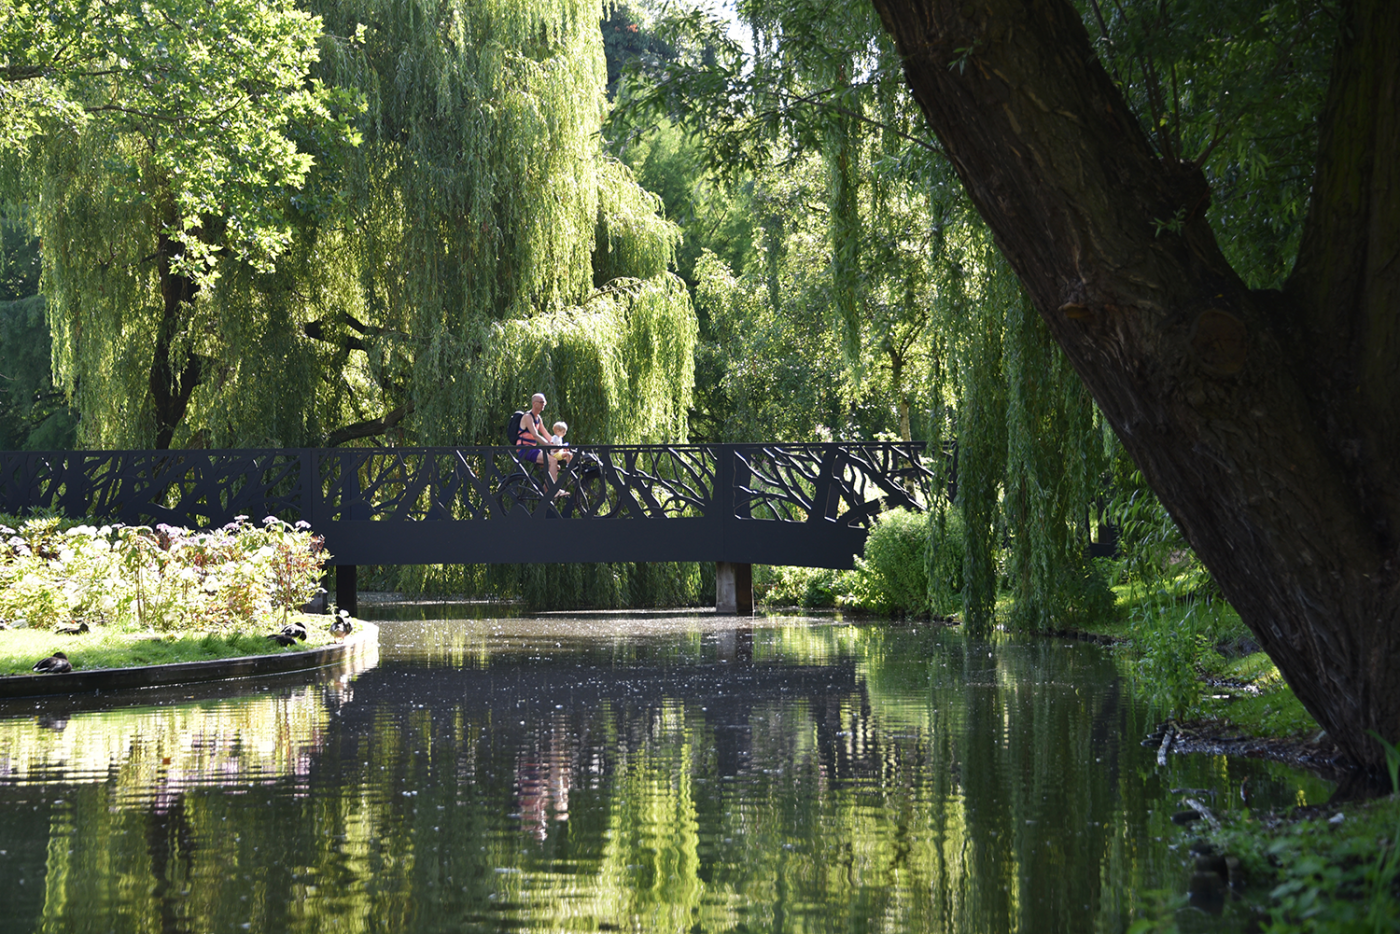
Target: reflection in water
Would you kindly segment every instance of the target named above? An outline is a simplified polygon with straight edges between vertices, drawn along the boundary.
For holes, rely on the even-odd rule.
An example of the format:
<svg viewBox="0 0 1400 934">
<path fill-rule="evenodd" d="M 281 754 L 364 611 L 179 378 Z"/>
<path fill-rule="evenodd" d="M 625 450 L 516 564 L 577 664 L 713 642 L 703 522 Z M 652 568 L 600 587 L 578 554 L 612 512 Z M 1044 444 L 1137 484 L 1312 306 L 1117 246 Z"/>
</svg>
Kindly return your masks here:
<svg viewBox="0 0 1400 934">
<path fill-rule="evenodd" d="M 1203 789 L 1221 811 L 1236 805 L 1246 779 L 1256 808 L 1326 797 L 1324 784 L 1265 763 L 1175 758 L 1163 769 L 1138 741 L 1150 724 L 1121 686 L 1112 660 L 1095 647 L 1042 640 L 978 642 L 951 630 L 859 627 L 809 620 L 759 620 L 748 630 L 711 616 L 616 615 L 383 622 L 379 666 L 330 683 L 266 685 L 248 696 L 112 711 L 62 711 L 52 700 L 0 718 L 0 873 L 20 891 L 0 928 L 20 930 L 321 931 L 601 931 L 1121 931 L 1143 906 L 1141 892 L 1164 888 L 1185 894 L 1190 872 L 1171 788 Z M 1214 930 L 1235 923 L 1228 906 L 1223 920 L 1183 914 L 1182 926 Z"/>
</svg>

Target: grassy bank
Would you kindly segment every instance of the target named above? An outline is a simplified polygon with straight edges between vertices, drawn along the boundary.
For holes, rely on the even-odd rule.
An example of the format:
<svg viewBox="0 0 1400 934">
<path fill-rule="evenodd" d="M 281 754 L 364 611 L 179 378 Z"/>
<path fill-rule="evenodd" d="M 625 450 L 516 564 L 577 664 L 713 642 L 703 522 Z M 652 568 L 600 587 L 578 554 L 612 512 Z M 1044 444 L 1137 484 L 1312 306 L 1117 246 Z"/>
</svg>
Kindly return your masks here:
<svg viewBox="0 0 1400 934">
<path fill-rule="evenodd" d="M 192 631 L 161 633 L 149 630 L 124 630 L 118 627 L 98 626 L 85 633 L 73 635 L 24 628 L 0 631 L 0 676 L 29 674 L 35 662 L 57 651 L 64 651 L 75 670 L 106 669 L 185 662 L 206 661 L 247 656 L 300 651 L 331 643 L 330 616 L 293 613 L 287 619 L 303 621 L 307 630 L 307 639 L 285 648 L 265 637 L 264 632 L 276 631 L 282 624 L 280 616 L 257 631 L 204 632 Z"/>
<path fill-rule="evenodd" d="M 1285 739 L 1314 739 L 1322 729 L 1298 701 L 1269 656 L 1260 650 L 1235 610 L 1221 598 L 1210 594 L 1157 592 L 1148 596 L 1125 585 L 1115 586 L 1115 614 L 1087 622 L 1081 629 L 1113 640 L 1133 675 L 1136 691 L 1150 702 L 1161 719 L 1216 721 L 1252 735 Z"/>
<path fill-rule="evenodd" d="M 1400 793 L 1386 797 L 1270 812 L 1242 811 L 1225 816 L 1218 827 L 1200 824 L 1183 833 L 1183 854 L 1190 845 L 1210 852 L 1188 855 L 1193 891 L 1224 866 L 1219 884 L 1229 893 L 1233 910 L 1248 914 L 1247 928 L 1277 934 L 1400 931 Z M 1093 621 L 1083 628 L 1114 639 L 1123 662 L 1132 672 L 1136 692 L 1149 700 L 1161 717 L 1203 725 L 1222 732 L 1300 743 L 1326 739 L 1316 721 L 1301 705 L 1269 657 L 1259 649 L 1236 612 L 1224 600 L 1190 581 L 1171 580 L 1151 593 L 1120 585 L 1114 618 Z M 1184 895 L 1153 917 L 1139 919 L 1132 931 L 1178 931 L 1178 912 L 1187 909 Z M 1400 756 L 1390 749 L 1390 789 L 1400 792 Z"/>
</svg>

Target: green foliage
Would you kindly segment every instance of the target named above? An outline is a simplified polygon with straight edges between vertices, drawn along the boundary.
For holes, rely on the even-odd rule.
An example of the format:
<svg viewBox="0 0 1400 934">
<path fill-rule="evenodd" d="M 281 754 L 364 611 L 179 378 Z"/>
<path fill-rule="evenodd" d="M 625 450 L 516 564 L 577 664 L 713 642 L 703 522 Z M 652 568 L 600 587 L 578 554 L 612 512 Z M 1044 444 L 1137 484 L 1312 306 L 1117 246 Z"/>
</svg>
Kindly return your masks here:
<svg viewBox="0 0 1400 934">
<path fill-rule="evenodd" d="M 896 509 L 883 514 L 871 530 L 852 580 L 851 603 L 861 609 L 901 617 L 921 617 L 928 613 L 929 576 L 926 560 L 930 535 L 930 524 L 926 516 L 903 509 Z"/>
<path fill-rule="evenodd" d="M 1004 368 L 1007 385 L 1007 419 L 1008 467 L 1003 506 L 1012 541 L 1006 571 L 1014 598 L 1011 623 L 1018 629 L 1037 631 L 1074 628 L 1112 608 L 1112 593 L 1088 562 L 1086 518 L 1093 485 L 1107 466 L 1101 432 L 1094 423 L 1094 408 L 1085 388 L 1049 335 L 1046 326 L 1023 295 L 1007 308 Z"/>
<path fill-rule="evenodd" d="M 752 181 L 729 182 L 706 169 L 702 140 L 685 133 L 681 127 L 663 115 L 656 124 L 642 128 L 630 126 L 627 119 L 631 112 L 621 107 L 614 109 L 604 130 L 613 152 L 632 169 L 640 185 L 661 198 L 665 216 L 685 230 L 684 240 L 677 249 L 676 272 L 693 288 L 696 283 L 695 267 L 702 253 L 707 250 L 719 256 L 728 267 L 741 273 L 755 258 L 755 225 Z"/>
<path fill-rule="evenodd" d="M 1187 206 L 1188 213 L 1205 209 L 1230 264 L 1255 288 L 1277 288 L 1291 270 L 1308 201 L 1317 142 L 1317 116 L 1325 93 L 1339 18 L 1326 0 L 1244 0 L 1228 3 L 1182 0 L 1165 5 L 1147 0 L 1110 4 L 1081 0 L 1079 7 L 1100 58 L 1124 92 L 1148 139 L 1165 161 L 1200 164 L 1211 187 L 1209 203 Z M 1179 228 L 1180 217 L 1159 219 L 1163 235 Z"/>
<path fill-rule="evenodd" d="M 8 143 L 38 143 L 25 166 L 43 187 L 43 198 L 24 191 L 6 193 L 32 203 L 47 241 L 67 244 L 65 218 L 86 207 L 121 204 L 133 228 L 107 232 L 107 237 L 164 234 L 182 244 L 174 267 L 201 282 L 212 282 L 221 257 L 234 256 L 266 270 L 286 248 L 292 235 L 286 191 L 302 188 L 313 158 L 296 140 L 301 130 L 344 135 L 350 131 L 331 109 L 346 102 L 307 75 L 317 55 L 320 21 L 286 0 L 230 0 L 213 5 L 193 0 L 163 0 L 157 5 L 57 0 L 40 4 L 22 3 L 0 22 L 0 58 L 24 77 L 7 86 L 4 123 L 22 130 L 6 135 Z M 60 318 L 72 313 L 66 277 L 59 275 L 49 296 Z M 98 173 L 101 185 L 65 187 L 81 173 Z M 70 270 L 57 261 L 50 270 L 90 275 L 96 270 Z"/>
<path fill-rule="evenodd" d="M 260 634 L 237 630 L 224 632 L 171 632 L 153 635 L 148 632 L 136 633 L 114 627 L 100 627 L 78 636 L 58 635 L 48 630 L 19 629 L 0 632 L 0 675 L 28 675 L 34 662 L 58 650 L 64 650 L 75 670 L 107 669 L 151 665 L 209 661 L 299 650 L 333 643 L 325 616 L 292 614 L 287 618 L 301 621 L 308 628 L 307 640 L 286 648 Z"/>
<path fill-rule="evenodd" d="M 1218 657 L 1207 652 L 1201 660 L 1208 674 L 1234 680 L 1249 685 L 1246 691 L 1229 693 L 1228 700 L 1213 697 L 1214 692 L 1209 692 L 1201 698 L 1196 710 L 1203 715 L 1222 718 L 1253 735 L 1287 737 L 1313 738 L 1320 730 L 1319 724 L 1304 708 L 1268 656 L 1261 652 L 1219 667 L 1213 664 Z"/>
<path fill-rule="evenodd" d="M 620 162 L 604 161 L 599 169 L 599 198 L 598 225 L 594 240 L 593 281 L 599 288 L 618 278 L 649 279 L 663 275 L 675 264 L 675 248 L 681 238 L 679 227 L 661 216 L 662 203 L 660 197 L 639 186 L 630 169 Z"/>
<path fill-rule="evenodd" d="M 600 26 L 607 65 L 607 92 L 610 100 L 616 99 L 625 66 L 642 59 L 653 61 L 673 60 L 676 55 L 675 50 L 655 33 L 648 22 L 644 12 L 625 3 L 616 2 L 608 5 Z"/>
<path fill-rule="evenodd" d="M 647 563 L 527 565 L 519 566 L 520 594 L 525 607 L 531 611 L 575 609 L 609 609 L 694 606 L 714 602 L 714 579 L 712 565 L 705 574 L 704 565 L 688 562 L 653 562 Z"/>
<path fill-rule="evenodd" d="M 840 369 L 840 351 L 833 334 L 814 319 L 819 312 L 803 300 L 821 285 L 810 280 L 814 269 L 798 255 L 789 254 L 792 264 L 783 263 L 783 304 L 775 308 L 764 275 L 752 273 L 737 277 L 714 254 L 704 253 L 696 266 L 696 305 L 710 324 L 714 339 L 703 344 L 698 355 L 697 377 L 715 379 L 709 400 L 717 434 L 708 439 L 718 441 L 832 439 L 845 421 L 841 385 L 827 375 Z"/>
<path fill-rule="evenodd" d="M 100 89 L 114 105 L 70 124 L 45 116 L 23 153 L 6 162 L 13 198 L 43 197 L 33 223 L 48 245 L 44 258 L 57 378 L 82 413 L 81 442 L 111 447 L 293 445 L 350 443 L 368 438 L 424 443 L 499 443 L 500 421 L 535 391 L 546 391 L 588 441 L 684 440 L 692 374 L 695 323 L 687 292 L 669 273 L 680 234 L 626 169 L 599 148 L 605 81 L 597 0 L 307 3 L 310 13 L 242 1 L 216 6 L 160 0 L 149 23 L 123 5 L 96 5 L 104 18 L 92 29 L 114 49 L 140 46 L 136 64 L 159 55 L 166 30 L 179 28 L 167 65 L 95 78 L 88 73 L 107 53 L 84 37 L 45 71 L 78 105 Z M 201 131 L 208 107 L 231 106 L 228 132 Z M 75 0 L 56 11 L 63 28 L 72 30 L 82 4 Z M 242 168 L 235 173 L 223 147 L 240 132 Z M 182 401 L 158 411 L 153 389 L 166 385 Z M 161 81 L 172 99 L 155 108 L 149 79 Z M 207 80 L 196 93 L 183 87 L 209 71 L 235 88 Z M 149 102 L 147 119 L 121 112 Z"/>
<path fill-rule="evenodd" d="M 1183 717 L 1196 708 L 1202 693 L 1198 660 L 1211 643 L 1200 615 L 1192 611 L 1195 607 L 1173 608 L 1157 602 L 1149 611 L 1132 614 L 1134 652 L 1137 656 L 1138 683 L 1140 692 L 1148 697 L 1157 711 L 1164 717 Z"/>
<path fill-rule="evenodd" d="M 715 583 L 713 564 L 686 562 L 637 563 L 593 563 L 514 565 L 397 566 L 363 568 L 361 588 L 391 591 L 414 597 L 460 597 L 519 602 L 530 611 L 696 606 L 713 604 Z"/>
<path fill-rule="evenodd" d="M 572 441 L 603 443 L 636 443 L 686 440 L 686 415 L 694 376 L 695 322 L 683 284 L 665 274 L 654 280 L 614 282 L 611 290 L 596 294 L 587 307 L 497 323 L 485 334 L 483 359 L 475 368 L 468 388 L 479 395 L 454 430 L 454 440 L 499 443 L 500 428 L 512 410 L 526 406 L 533 391 L 545 392 L 552 410 L 569 421 Z"/>
<path fill-rule="evenodd" d="M 499 425 L 535 391 L 543 391 L 586 441 L 683 440 L 690 392 L 694 323 L 687 292 L 667 274 L 678 238 L 677 228 L 657 216 L 658 201 L 639 187 L 626 167 L 604 156 L 599 145 L 605 78 L 597 2 L 551 0 L 528 3 L 364 2 L 326 9 L 330 31 L 347 36 L 366 23 L 363 44 L 340 45 L 326 60 L 327 81 L 366 90 L 373 116 L 357 159 L 344 165 L 352 213 L 369 221 L 364 235 L 345 243 L 352 295 L 345 307 L 361 309 L 374 327 L 364 374 L 385 406 L 411 402 L 413 431 L 422 443 L 498 443 Z"/>
<path fill-rule="evenodd" d="M 956 490 L 956 505 L 937 496 L 930 507 L 939 516 L 956 506 L 959 547 L 934 550 L 963 562 L 956 574 L 939 573 L 940 587 L 959 586 L 958 607 L 936 598 L 938 613 L 960 611 L 965 623 L 980 633 L 994 625 L 998 588 L 1008 573 L 1016 598 L 1007 622 L 1027 629 L 1071 624 L 1107 609 L 1111 595 L 1086 564 L 1084 519 L 1103 456 L 1090 403 L 965 199 L 951 170 L 922 139 L 918 112 L 904 90 L 887 39 L 865 5 L 816 5 L 798 0 L 744 3 L 741 13 L 756 33 L 753 59 L 740 64 L 737 51 L 690 16 L 672 28 L 714 48 L 714 55 L 642 63 L 627 77 L 612 124 L 682 126 L 704 138 L 711 169 L 734 185 L 762 233 L 748 261 L 702 253 L 694 272 L 697 311 L 702 325 L 697 367 L 704 438 L 724 439 L 926 437 L 934 448 L 957 448 L 957 471 L 937 486 Z"/>
<path fill-rule="evenodd" d="M 1114 493 L 1105 515 L 1119 530 L 1119 558 L 1115 566 L 1125 588 L 1125 609 L 1137 658 L 1141 688 L 1163 715 L 1183 717 L 1208 710 L 1203 707 L 1201 675 L 1221 660 L 1213 647 L 1248 633 L 1235 612 L 1224 601 L 1210 577 L 1140 473 L 1126 462 L 1119 448 Z M 1283 726 L 1282 720 L 1270 725 Z"/>
<path fill-rule="evenodd" d="M 721 390 L 703 396 L 725 438 L 750 438 L 790 426 L 783 400 L 816 412 L 801 374 L 809 346 L 766 327 L 761 310 L 800 322 L 794 330 L 805 336 L 814 309 L 842 352 L 839 362 L 826 350 L 823 369 L 849 368 L 831 416 L 807 421 L 837 437 L 867 429 L 865 406 L 905 402 L 904 350 L 914 349 L 929 374 L 917 401 L 932 414 L 928 437 L 957 443 L 957 495 L 964 528 L 963 618 L 977 632 L 991 628 L 999 582 L 1011 587 L 1007 624 L 1040 630 L 1078 624 L 1109 611 L 1110 594 L 1086 558 L 1085 515 L 1105 472 L 1103 445 L 1084 391 L 960 197 L 947 166 L 930 157 L 877 27 L 863 10 L 788 0 L 752 0 L 740 12 L 756 34 L 750 62 L 693 15 L 671 26 L 714 54 L 640 63 L 620 100 L 638 125 L 663 117 L 705 137 L 712 167 L 754 182 L 753 205 L 761 210 L 776 166 L 792 188 L 809 154 L 821 152 L 825 174 L 763 223 L 760 256 L 737 275 L 697 262 L 697 301 L 705 328 L 697 373 Z M 1314 127 L 1333 32 L 1322 5 L 1308 0 L 1261 0 L 1229 5 L 1188 3 L 1083 4 L 1082 10 L 1106 65 L 1123 86 L 1165 160 L 1201 160 L 1216 193 L 1210 211 L 1230 257 L 1254 283 L 1275 286 L 1285 274 L 1306 193 Z M 1162 642 L 1153 653 L 1188 664 L 1199 655 L 1185 636 L 1178 652 Z M 745 304 L 717 302 L 723 283 Z M 1282 81 L 1300 83 L 1298 96 L 1276 94 Z M 1181 218 L 1162 219 L 1162 236 L 1172 236 Z M 909 326 L 921 332 L 918 343 L 903 343 Z M 889 383 L 872 369 L 889 366 Z"/>
<path fill-rule="evenodd" d="M 0 524 L 0 619 L 39 630 L 70 622 L 160 631 L 227 630 L 298 608 L 317 594 L 324 558 L 321 540 L 300 523 L 294 528 L 270 516 L 259 529 L 242 518 L 220 529 L 201 533 L 160 524 L 156 527 L 77 524 L 55 518 L 32 518 L 13 527 Z"/>
<path fill-rule="evenodd" d="M 71 448 L 77 421 L 53 386 L 50 374 L 51 348 L 44 301 L 38 293 L 40 266 L 38 241 L 27 236 L 18 225 L 0 219 L 0 450 L 50 450 Z"/>
<path fill-rule="evenodd" d="M 1004 276 L 990 275 L 981 283 L 987 292 L 977 303 L 960 268 L 949 277 L 947 309 L 961 325 L 950 350 L 957 404 L 949 434 L 957 440 L 958 462 L 956 503 L 964 521 L 963 622 L 972 633 L 986 635 L 993 622 L 998 580 L 997 554 L 1000 487 L 1006 474 L 1006 387 L 1002 362 L 1004 329 L 1000 314 L 971 314 L 974 307 L 991 308 L 1003 314 L 1009 299 L 1015 301 L 1012 283 Z M 994 254 L 984 248 L 980 259 L 995 262 Z"/>
<path fill-rule="evenodd" d="M 1247 817 L 1232 819 L 1213 839 L 1218 848 L 1241 860 L 1251 884 L 1268 891 L 1268 920 L 1262 929 L 1273 934 L 1343 934 L 1350 931 L 1371 934 L 1393 931 L 1400 925 L 1400 778 L 1400 751 L 1376 737 L 1384 745 L 1392 786 L 1397 793 L 1367 803 L 1326 809 L 1321 815 L 1267 824 Z"/>
<path fill-rule="evenodd" d="M 1177 922 L 1177 913 L 1187 905 L 1187 897 L 1167 889 L 1158 889 L 1142 892 L 1144 905 L 1139 910 L 1140 917 L 1127 928 L 1127 934 L 1180 934 L 1180 928 Z"/>
<path fill-rule="evenodd" d="M 50 343 L 43 296 L 35 295 L 11 301 L 0 300 L 0 374 L 0 450 L 51 450 L 71 447 L 76 425 L 75 419 L 53 387 L 50 377 Z"/>
<path fill-rule="evenodd" d="M 759 565 L 753 567 L 753 581 L 754 597 L 757 602 L 772 607 L 799 607 L 807 609 L 833 608 L 846 593 L 850 573 L 822 568 L 815 568 Z"/>
<path fill-rule="evenodd" d="M 286 2 L 239 0 L 214 5 L 178 0 L 153 5 L 62 0 L 39 16 L 8 19 L 0 39 L 9 51 L 22 45 L 42 94 L 21 100 L 33 123 L 23 147 L 7 154 L 1 195 L 29 206 L 27 218 L 44 242 L 44 291 L 53 343 L 54 378 L 84 415 L 79 430 L 87 444 L 146 447 L 162 434 L 151 395 L 153 382 L 178 394 L 199 380 L 226 387 L 247 370 L 300 375 L 296 391 L 316 382 L 321 361 L 298 355 L 291 341 L 270 339 L 266 324 L 286 319 L 286 305 L 223 300 L 248 278 L 267 276 L 290 255 L 306 212 L 326 209 L 326 191 L 307 187 L 313 161 L 355 141 L 346 121 L 356 108 L 347 96 L 311 79 L 321 21 Z M 301 425 L 247 432 L 238 441 L 305 440 Z"/>
<path fill-rule="evenodd" d="M 940 502 L 928 515 L 929 537 L 926 559 L 928 578 L 927 603 L 932 614 L 939 618 L 952 618 L 962 607 L 964 584 L 963 576 L 966 563 L 965 545 L 966 534 L 960 513 L 956 507 Z"/>
<path fill-rule="evenodd" d="M 1148 486 L 1144 477 L 1127 459 L 1121 448 L 1117 446 L 1114 464 L 1113 494 L 1106 511 L 1106 519 L 1119 529 L 1120 572 L 1134 599 L 1162 596 L 1172 599 L 1193 595 L 1208 597 L 1218 595 L 1218 589 L 1167 511 Z"/>
</svg>

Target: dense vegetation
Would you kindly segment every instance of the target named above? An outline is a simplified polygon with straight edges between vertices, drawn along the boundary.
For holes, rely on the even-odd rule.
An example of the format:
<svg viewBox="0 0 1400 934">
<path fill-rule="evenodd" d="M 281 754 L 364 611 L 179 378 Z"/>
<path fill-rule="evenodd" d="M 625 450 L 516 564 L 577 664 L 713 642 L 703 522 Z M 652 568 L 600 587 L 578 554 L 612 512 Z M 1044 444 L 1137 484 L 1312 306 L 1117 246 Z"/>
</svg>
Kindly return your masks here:
<svg viewBox="0 0 1400 934">
<path fill-rule="evenodd" d="M 114 446 L 496 442 L 504 414 L 541 388 L 582 440 L 920 438 L 944 453 L 929 538 L 927 608 L 983 632 L 995 623 L 1039 631 L 1061 628 L 1105 605 L 1108 583 L 1085 548 L 1109 496 L 1131 494 L 1160 538 L 1175 530 L 1133 469 L 1050 328 L 980 216 L 975 180 L 927 130 L 895 45 L 867 4 L 755 0 L 740 5 L 747 47 L 698 13 L 656 18 L 653 8 L 570 2 L 279 4 L 164 2 L 157 18 L 132 5 L 67 2 L 16 8 L 0 35 L 6 241 L 6 436 L 15 447 L 62 443 Z M 1352 6 L 1258 0 L 1245 4 L 1084 4 L 1096 56 L 1158 158 L 1198 167 L 1209 196 L 1154 221 L 1163 248 L 1199 217 L 1207 219 L 1226 258 L 1251 287 L 1284 285 L 1300 236 L 1338 17 Z M 611 605 L 624 600 L 693 599 L 706 582 L 697 568 L 582 570 L 414 570 L 392 580 Z M 943 68 L 952 82 L 986 69 L 974 41 Z"/>
<path fill-rule="evenodd" d="M 1394 405 L 1392 252 L 1396 186 L 1377 88 L 1393 83 L 1400 13 L 1382 0 L 1045 2 L 1033 12 L 1005 3 L 742 0 L 743 46 L 707 16 L 645 3 L 606 5 L 576 0 L 98 3 L 13 3 L 0 25 L 0 361 L 0 448 L 495 443 L 506 414 L 542 389 L 581 441 L 901 439 L 927 440 L 940 478 L 927 520 L 893 515 L 874 532 L 863 566 L 848 576 L 778 570 L 761 582 L 775 598 L 960 618 L 969 629 L 1057 630 L 1102 618 L 1116 588 L 1164 714 L 1200 706 L 1195 677 L 1249 628 L 1319 720 L 1362 762 L 1385 762 L 1369 732 L 1400 740 L 1393 595 Z M 690 565 L 386 570 L 383 586 L 520 596 L 535 605 L 615 606 L 704 600 L 711 571 Z M 1109 521 L 1125 535 L 1117 564 L 1091 561 L 1087 542 Z"/>
<path fill-rule="evenodd" d="M 66 649 L 74 669 L 112 667 L 257 654 L 280 648 L 262 636 L 302 616 L 301 609 L 319 593 L 325 554 L 320 537 L 272 518 L 255 527 L 243 517 L 223 528 L 202 532 L 167 526 L 96 525 L 55 517 L 18 519 L 0 515 L 0 629 L 0 675 L 27 672 L 36 661 L 58 648 Z M 310 625 L 312 644 L 331 641 L 325 616 Z"/>
</svg>

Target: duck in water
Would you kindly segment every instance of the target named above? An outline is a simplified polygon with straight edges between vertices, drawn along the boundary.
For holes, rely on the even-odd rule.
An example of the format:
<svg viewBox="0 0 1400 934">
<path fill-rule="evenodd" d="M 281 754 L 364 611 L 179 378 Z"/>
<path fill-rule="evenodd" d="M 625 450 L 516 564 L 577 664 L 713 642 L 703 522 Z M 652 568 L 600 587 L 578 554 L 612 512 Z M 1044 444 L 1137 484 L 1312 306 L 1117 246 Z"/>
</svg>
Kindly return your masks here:
<svg viewBox="0 0 1400 934">
<path fill-rule="evenodd" d="M 33 666 L 33 670 L 42 673 L 64 673 L 72 671 L 72 666 L 65 653 L 61 651 L 57 651 L 51 656 L 42 659 Z"/>
</svg>

